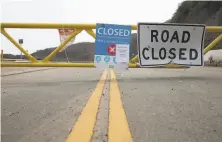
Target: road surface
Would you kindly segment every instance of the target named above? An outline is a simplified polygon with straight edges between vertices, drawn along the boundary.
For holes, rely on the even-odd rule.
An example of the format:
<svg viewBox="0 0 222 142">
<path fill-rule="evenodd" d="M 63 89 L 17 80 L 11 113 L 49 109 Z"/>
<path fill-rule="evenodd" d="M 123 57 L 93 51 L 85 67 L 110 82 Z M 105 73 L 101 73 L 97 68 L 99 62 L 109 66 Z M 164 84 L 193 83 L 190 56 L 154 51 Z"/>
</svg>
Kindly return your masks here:
<svg viewBox="0 0 222 142">
<path fill-rule="evenodd" d="M 16 73 L 9 74 L 14 69 L 6 69 L 2 70 L 2 79 L 1 94 L 2 104 L 1 108 L 2 114 L 1 121 L 2 131 L 2 142 L 77 142 L 83 142 L 87 141 L 98 142 L 181 142 L 222 142 L 222 68 L 205 68 L 177 69 L 129 69 L 129 71 L 123 73 L 110 71 L 99 71 L 95 69 L 83 68 L 53 68 L 16 74 Z M 6 70 L 9 75 L 6 75 Z"/>
</svg>

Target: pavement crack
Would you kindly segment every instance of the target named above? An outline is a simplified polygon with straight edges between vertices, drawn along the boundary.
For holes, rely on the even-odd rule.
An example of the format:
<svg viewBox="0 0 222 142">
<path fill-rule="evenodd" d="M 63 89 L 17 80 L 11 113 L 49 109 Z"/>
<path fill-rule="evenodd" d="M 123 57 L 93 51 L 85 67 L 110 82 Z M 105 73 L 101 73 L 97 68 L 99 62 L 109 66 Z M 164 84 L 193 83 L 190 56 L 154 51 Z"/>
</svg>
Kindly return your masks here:
<svg viewBox="0 0 222 142">
<path fill-rule="evenodd" d="M 97 116 L 97 120 L 95 126 L 94 125 L 94 130 L 92 138 L 92 141 L 90 142 L 107 142 L 108 140 L 108 110 L 109 104 L 108 106 L 109 98 L 109 73 L 108 75 L 105 86 L 103 92 L 103 94 L 100 101 L 100 104 Z"/>
</svg>

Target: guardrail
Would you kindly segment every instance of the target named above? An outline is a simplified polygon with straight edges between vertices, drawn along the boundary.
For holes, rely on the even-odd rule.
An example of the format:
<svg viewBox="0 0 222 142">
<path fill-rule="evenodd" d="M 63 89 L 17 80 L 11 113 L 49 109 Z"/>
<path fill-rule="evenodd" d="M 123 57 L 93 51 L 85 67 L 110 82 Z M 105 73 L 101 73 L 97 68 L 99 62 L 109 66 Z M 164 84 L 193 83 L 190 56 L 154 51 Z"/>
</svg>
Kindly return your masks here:
<svg viewBox="0 0 222 142">
<path fill-rule="evenodd" d="M 49 61 L 67 44 L 67 43 L 84 30 L 91 36 L 96 39 L 96 35 L 92 29 L 96 29 L 96 24 L 75 24 L 59 23 L 55 24 L 47 23 L 1 23 L 1 33 L 12 43 L 32 62 L 26 63 L 17 63 L 13 62 L 11 63 L 7 63 L 1 62 L 1 66 L 4 67 L 94 67 L 94 63 L 60 63 L 62 62 L 55 63 Z M 69 28 L 74 28 L 77 30 L 73 33 L 62 43 L 54 50 L 47 56 L 41 61 L 39 61 L 34 57 L 31 55 L 6 32 L 5 28 L 18 28 L 39 29 L 48 29 Z M 221 41 L 222 41 L 222 34 L 220 34 L 217 38 L 204 49 L 204 54 L 205 54 Z M 222 32 L 222 26 L 207 26 L 206 28 L 207 32 Z M 138 66 L 135 62 L 139 61 L 138 60 L 138 55 L 135 56 L 135 57 L 130 60 L 129 67 L 132 68 L 139 68 L 139 64 Z M 184 66 L 180 66 L 172 64 L 165 66 L 167 68 L 184 68 Z M 133 30 L 137 30 L 137 25 L 131 25 L 132 29 Z"/>
</svg>

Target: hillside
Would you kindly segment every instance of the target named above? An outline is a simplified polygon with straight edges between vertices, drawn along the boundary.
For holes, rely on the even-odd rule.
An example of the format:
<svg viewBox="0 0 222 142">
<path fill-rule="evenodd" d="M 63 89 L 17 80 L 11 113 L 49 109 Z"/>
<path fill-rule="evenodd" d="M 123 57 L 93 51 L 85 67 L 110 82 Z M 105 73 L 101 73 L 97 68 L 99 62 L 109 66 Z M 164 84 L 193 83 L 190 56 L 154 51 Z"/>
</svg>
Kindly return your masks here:
<svg viewBox="0 0 222 142">
<path fill-rule="evenodd" d="M 82 42 L 84 43 L 80 43 L 74 44 L 68 47 L 66 50 L 67 55 L 70 61 L 92 61 L 94 57 L 94 43 L 86 42 Z M 40 50 L 38 51 L 32 54 L 32 55 L 41 59 L 42 59 L 51 53 L 55 48 L 48 48 L 50 49 Z M 53 61 L 67 61 L 66 56 L 64 50 L 63 52 L 57 53 L 57 54 L 53 59 Z"/>
<path fill-rule="evenodd" d="M 181 4 L 178 8 L 169 22 L 174 23 L 190 23 L 205 24 L 208 26 L 222 26 L 222 1 L 186 1 L 182 3 Z M 220 34 L 221 33 L 207 33 L 205 37 L 205 47 Z M 213 49 L 222 49 L 222 42 L 221 42 Z"/>
<path fill-rule="evenodd" d="M 222 26 L 222 1 L 185 1 L 180 4 L 171 19 L 167 20 L 167 23 L 194 23 L 205 24 L 208 26 Z M 68 57 L 70 61 L 93 61 L 94 49 L 94 43 L 84 42 L 85 43 L 80 43 L 74 44 L 70 46 L 66 49 Z M 136 34 L 132 34 L 131 42 L 131 46 L 130 57 L 132 57 L 137 54 L 137 36 Z M 49 48 L 42 50 L 40 50 L 32 54 L 32 55 L 41 59 L 49 54 L 55 47 L 53 48 Z M 206 34 L 205 43 L 205 47 L 220 34 L 218 33 L 208 33 Z M 65 54 L 65 52 L 61 52 L 56 55 L 57 56 L 52 59 L 55 61 L 65 61 L 67 60 Z M 213 49 L 222 49 L 222 43 L 220 43 Z M 14 55 L 10 55 L 12 59 L 12 57 Z"/>
</svg>

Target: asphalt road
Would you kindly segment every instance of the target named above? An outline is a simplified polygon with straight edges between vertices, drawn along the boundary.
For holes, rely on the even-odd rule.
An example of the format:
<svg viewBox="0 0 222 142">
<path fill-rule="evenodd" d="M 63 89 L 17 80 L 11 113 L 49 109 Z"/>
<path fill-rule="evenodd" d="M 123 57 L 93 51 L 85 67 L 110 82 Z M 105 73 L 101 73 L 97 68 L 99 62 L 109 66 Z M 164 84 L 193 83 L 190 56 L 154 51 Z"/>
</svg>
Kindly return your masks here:
<svg viewBox="0 0 222 142">
<path fill-rule="evenodd" d="M 86 68 L 55 68 L 39 71 L 20 74 L 14 74 L 2 77 L 1 92 L 1 110 L 2 142 L 51 142 L 78 141 L 82 142 L 87 141 L 92 137 L 92 142 L 103 141 L 117 142 L 119 141 L 128 142 L 132 141 L 137 142 L 222 142 L 222 68 L 205 68 L 177 69 L 129 69 L 129 71 L 121 73 L 116 73 L 108 72 L 107 75 L 102 71 Z"/>
<path fill-rule="evenodd" d="M 193 68 L 185 70 L 166 69 L 160 70 L 152 69 L 148 70 L 142 69 L 132 70 L 129 72 L 125 73 L 123 77 L 118 76 L 118 80 L 122 94 L 122 98 L 133 138 L 135 142 L 222 142 L 222 68 Z"/>
<path fill-rule="evenodd" d="M 60 142 L 64 141 L 86 102 L 89 96 L 94 89 L 100 77 L 100 73 L 93 69 L 55 69 L 33 72 L 2 77 L 2 93 L 1 98 L 2 102 L 2 142 L 32 141 L 33 142 L 56 141 Z"/>
</svg>

